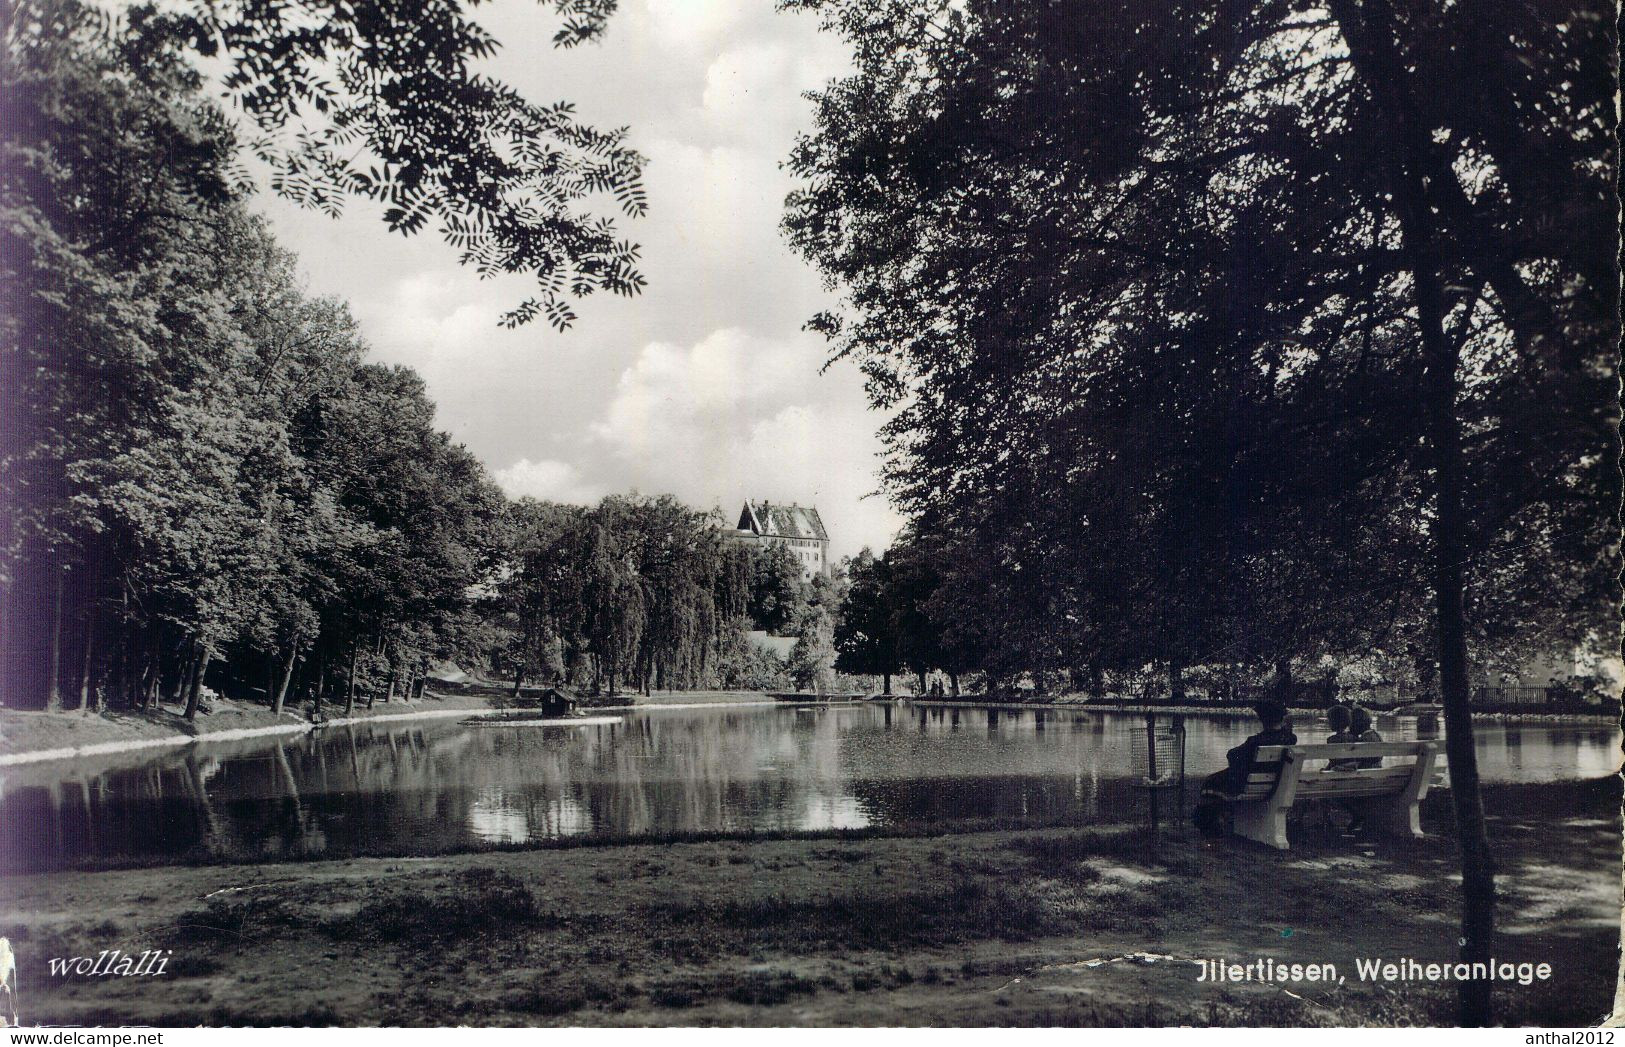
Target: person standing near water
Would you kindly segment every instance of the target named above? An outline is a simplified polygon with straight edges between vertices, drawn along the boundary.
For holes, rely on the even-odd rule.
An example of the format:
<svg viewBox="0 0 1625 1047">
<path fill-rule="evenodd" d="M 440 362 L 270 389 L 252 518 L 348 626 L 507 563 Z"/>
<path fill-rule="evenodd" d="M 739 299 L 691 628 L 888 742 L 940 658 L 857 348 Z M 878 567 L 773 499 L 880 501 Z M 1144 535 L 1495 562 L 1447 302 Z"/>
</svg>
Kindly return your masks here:
<svg viewBox="0 0 1625 1047">
<path fill-rule="evenodd" d="M 1224 814 L 1231 800 L 1245 791 L 1259 749 L 1264 746 L 1296 745 L 1297 738 L 1291 729 L 1285 705 L 1275 700 L 1264 700 L 1252 707 L 1263 724 L 1263 730 L 1250 736 L 1241 744 L 1227 751 L 1227 768 L 1211 774 L 1203 782 L 1200 802 L 1192 813 L 1193 820 L 1204 836 L 1215 837 L 1225 834 Z"/>
</svg>

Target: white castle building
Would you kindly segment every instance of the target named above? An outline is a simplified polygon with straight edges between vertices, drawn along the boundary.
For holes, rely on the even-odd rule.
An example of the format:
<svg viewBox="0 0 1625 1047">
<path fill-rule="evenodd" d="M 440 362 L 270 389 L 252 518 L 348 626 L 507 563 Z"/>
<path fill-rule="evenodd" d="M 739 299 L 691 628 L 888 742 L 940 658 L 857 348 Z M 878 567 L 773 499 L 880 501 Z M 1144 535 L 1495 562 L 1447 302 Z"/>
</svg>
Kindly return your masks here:
<svg viewBox="0 0 1625 1047">
<path fill-rule="evenodd" d="M 731 540 L 759 544 L 780 544 L 789 549 L 802 564 L 804 577 L 822 574 L 827 576 L 831 566 L 829 555 L 829 537 L 816 507 L 775 504 L 765 501 L 754 504 L 748 501 L 744 505 L 735 528 L 725 532 Z"/>
</svg>

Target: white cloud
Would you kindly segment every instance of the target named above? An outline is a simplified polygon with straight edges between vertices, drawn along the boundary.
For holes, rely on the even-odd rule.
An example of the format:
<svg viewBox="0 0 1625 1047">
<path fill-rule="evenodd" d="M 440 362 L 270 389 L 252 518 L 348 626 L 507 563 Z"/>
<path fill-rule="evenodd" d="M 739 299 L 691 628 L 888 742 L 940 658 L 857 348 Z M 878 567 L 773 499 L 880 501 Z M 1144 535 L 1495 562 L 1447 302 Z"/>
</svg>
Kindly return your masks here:
<svg viewBox="0 0 1625 1047">
<path fill-rule="evenodd" d="M 748 3 L 737 0 L 645 0 L 642 12 L 632 8 L 633 19 L 644 13 L 649 33 L 658 39 L 688 46 L 712 45 L 738 26 L 748 12 Z"/>
<path fill-rule="evenodd" d="M 525 457 L 504 469 L 495 471 L 493 477 L 510 497 L 532 497 L 540 500 L 581 504 L 592 504 L 602 497 L 605 492 L 583 481 L 576 467 L 566 462 L 549 459 L 533 461 Z"/>
<path fill-rule="evenodd" d="M 796 130 L 803 122 L 810 104 L 786 105 L 785 99 L 795 99 L 833 75 L 841 67 L 818 49 L 793 48 L 785 42 L 752 42 L 720 52 L 706 69 L 701 108 L 712 129 L 719 137 L 754 140 L 777 153 L 786 153 Z"/>
<path fill-rule="evenodd" d="M 608 428 L 615 428 L 620 424 L 658 421 L 651 416 L 664 408 L 676 407 L 685 411 L 721 414 L 752 401 L 764 401 L 796 384 L 801 379 L 815 376 L 818 360 L 804 353 L 806 348 L 751 336 L 739 327 L 715 331 L 688 349 L 659 341 L 646 345 L 633 364 L 621 375 L 609 414 Z"/>
<path fill-rule="evenodd" d="M 650 342 L 622 375 L 602 419 L 592 426 L 593 439 L 641 490 L 673 492 L 701 508 L 717 504 L 730 511 L 744 498 L 817 504 L 830 527 L 837 553 L 855 552 L 862 544 L 885 545 L 900 522 L 881 499 L 859 500 L 877 486 L 877 417 L 865 411 L 861 394 L 845 374 L 818 375 L 822 347 L 814 340 L 773 341 L 733 328 L 716 331 L 689 347 Z"/>
<path fill-rule="evenodd" d="M 414 272 L 395 281 L 385 301 L 360 304 L 360 314 L 369 338 L 392 347 L 391 356 L 424 372 L 466 366 L 472 356 L 482 355 L 498 328 L 499 310 L 494 302 L 470 301 L 470 292 L 478 292 L 471 275 L 458 272 Z"/>
<path fill-rule="evenodd" d="M 701 268 L 712 259 L 760 263 L 761 258 L 784 252 L 777 229 L 777 215 L 790 182 L 778 169 L 776 158 L 734 146 L 700 146 L 661 137 L 648 145 L 651 207 L 664 207 L 663 227 L 668 228 L 682 244 L 682 255 L 671 259 L 673 270 Z"/>
<path fill-rule="evenodd" d="M 782 401 L 783 395 L 816 378 L 816 358 L 809 358 L 790 345 L 752 337 L 738 328 L 716 331 L 688 349 L 662 342 L 648 343 L 631 366 L 624 371 L 602 421 L 593 426 L 593 433 L 623 458 L 642 461 L 653 455 L 683 463 L 694 474 L 727 470 L 742 446 L 752 438 L 753 426 L 765 410 Z"/>
</svg>

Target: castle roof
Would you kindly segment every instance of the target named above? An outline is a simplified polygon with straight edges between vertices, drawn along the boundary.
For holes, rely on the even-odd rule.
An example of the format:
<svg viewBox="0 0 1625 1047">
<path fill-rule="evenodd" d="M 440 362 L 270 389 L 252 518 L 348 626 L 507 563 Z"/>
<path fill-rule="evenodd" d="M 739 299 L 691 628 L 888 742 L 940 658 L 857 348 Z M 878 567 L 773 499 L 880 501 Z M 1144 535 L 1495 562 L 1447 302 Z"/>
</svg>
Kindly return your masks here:
<svg viewBox="0 0 1625 1047">
<path fill-rule="evenodd" d="M 742 512 L 738 526 L 740 530 L 748 530 L 765 537 L 779 537 L 828 541 L 828 535 L 816 508 L 796 505 L 776 505 L 766 502 L 753 505 L 747 501 Z"/>
</svg>

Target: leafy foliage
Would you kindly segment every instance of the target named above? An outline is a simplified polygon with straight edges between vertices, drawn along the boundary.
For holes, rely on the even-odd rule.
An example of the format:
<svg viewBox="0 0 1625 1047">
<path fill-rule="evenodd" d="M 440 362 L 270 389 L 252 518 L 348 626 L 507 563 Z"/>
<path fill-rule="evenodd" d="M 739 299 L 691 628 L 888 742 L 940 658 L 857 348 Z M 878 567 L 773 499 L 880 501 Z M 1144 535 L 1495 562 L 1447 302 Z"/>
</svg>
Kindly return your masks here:
<svg viewBox="0 0 1625 1047">
<path fill-rule="evenodd" d="M 569 301 L 601 290 L 632 296 L 643 288 L 636 245 L 617 237 L 614 220 L 590 210 L 596 198 L 607 197 L 623 216 L 638 217 L 647 209 L 640 154 L 627 144 L 627 128 L 599 130 L 581 122 L 568 101 L 540 106 L 477 68 L 501 47 L 471 16 L 464 0 L 424 0 L 408 4 L 379 0 L 338 4 L 322 0 L 199 0 L 178 5 L 139 4 L 127 11 L 117 42 L 127 55 L 187 53 L 227 65 L 223 87 L 254 129 L 246 148 L 272 170 L 271 188 L 300 205 L 337 216 L 352 196 L 380 203 L 389 229 L 411 236 L 435 224 L 442 239 L 483 276 L 527 272 L 537 280 L 538 292 L 505 315 L 510 327 L 541 316 L 561 330 L 577 319 Z M 553 43 L 568 47 L 602 38 L 616 0 L 548 0 L 563 22 Z"/>
<path fill-rule="evenodd" d="M 803 583 L 799 561 L 780 545 L 743 545 L 725 540 L 717 520 L 667 496 L 655 497 L 611 496 L 589 510 L 522 502 L 505 559 L 509 572 L 500 586 L 504 642 L 497 660 L 518 682 L 531 677 L 588 682 L 597 690 L 612 692 L 624 681 L 643 691 L 715 686 L 757 689 L 783 685 L 783 669 L 769 653 L 758 650 L 745 635 L 752 629 L 810 637 L 832 629 L 833 605 L 823 597 L 825 582 Z M 559 645 L 560 657 L 549 671 L 535 652 L 538 638 Z"/>
<path fill-rule="evenodd" d="M 1165 662 L 1176 694 L 1183 665 L 1368 650 L 1409 629 L 1433 630 L 1463 871 L 1463 960 L 1491 956 L 1494 892 L 1468 703 L 1470 651 L 1553 639 L 1600 641 L 1618 630 L 1619 484 L 1616 11 L 1589 0 L 1530 5 L 1364 0 L 1094 4 L 1086 21 L 1064 0 L 1005 3 L 947 0 L 794 0 L 854 44 L 858 70 L 816 95 L 818 130 L 798 141 L 790 166 L 803 180 L 784 221 L 792 241 L 846 296 L 845 308 L 812 322 L 864 368 L 875 404 L 892 408 L 890 482 L 924 536 L 962 554 L 943 563 L 960 596 L 984 595 L 991 629 L 1015 621 L 1032 670 L 1094 656 L 1125 664 Z M 1489 1021 L 1489 983 L 1460 985 L 1463 1024 Z"/>
<path fill-rule="evenodd" d="M 503 500 L 472 456 L 433 428 L 433 409 L 416 374 L 367 364 L 357 327 L 340 304 L 304 295 L 292 261 L 242 207 L 232 170 L 234 141 L 226 120 L 199 96 L 197 80 L 178 45 L 131 51 L 123 28 L 90 7 L 58 2 L 19 7 L 8 27 L 0 217 L 7 234 L 2 370 L 12 399 L 0 469 L 6 511 L 0 552 L 7 703 L 58 706 L 73 683 L 83 703 L 183 697 L 195 716 L 205 677 L 258 688 L 279 708 L 298 674 L 299 692 L 319 701 L 330 689 L 353 701 L 363 663 L 411 683 L 432 659 L 455 649 L 468 623 L 466 590 L 492 569 L 491 533 Z"/>
<path fill-rule="evenodd" d="M 943 574 L 943 593 L 995 670 L 1228 662 L 1270 665 L 1279 655 L 1404 649 L 1427 636 L 1434 461 L 1415 395 L 1431 372 L 1418 343 L 1411 269 L 1382 158 L 1393 151 L 1392 105 L 1368 91 L 1334 17 L 1308 3 L 1097 5 L 1085 25 L 1065 3 L 980 4 L 807 2 L 856 48 L 858 71 L 816 95 L 818 130 L 797 143 L 790 166 L 802 179 L 784 218 L 788 237 L 846 295 L 843 308 L 812 321 L 865 370 L 876 406 L 891 408 L 889 484 Z M 1615 591 L 1609 506 L 1617 503 L 1613 234 L 1561 242 L 1542 233 L 1558 213 L 1589 229 L 1612 230 L 1607 12 L 1580 2 L 1479 18 L 1482 6 L 1390 5 L 1400 68 L 1426 78 L 1406 88 L 1426 127 L 1450 328 L 1462 375 L 1455 410 L 1465 435 L 1469 637 L 1479 657 L 1502 665 L 1559 636 L 1572 641 L 1606 620 Z"/>
</svg>

